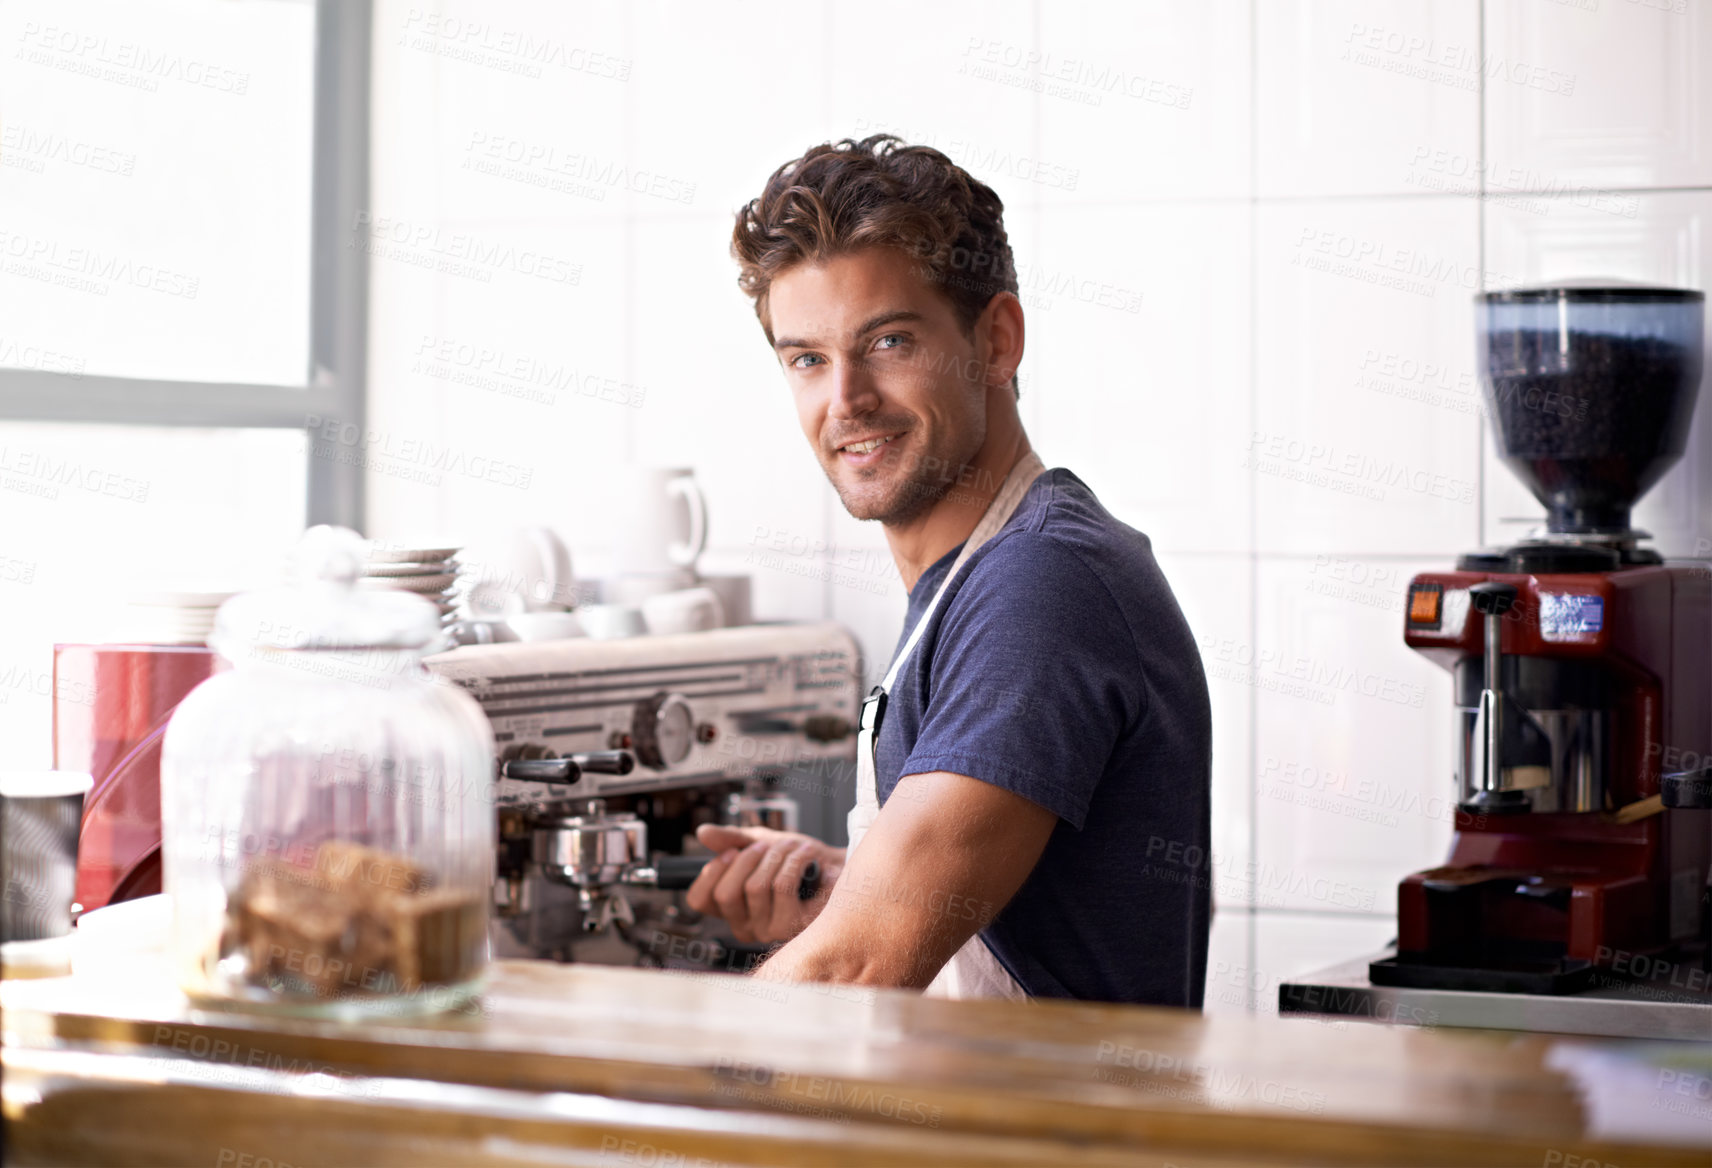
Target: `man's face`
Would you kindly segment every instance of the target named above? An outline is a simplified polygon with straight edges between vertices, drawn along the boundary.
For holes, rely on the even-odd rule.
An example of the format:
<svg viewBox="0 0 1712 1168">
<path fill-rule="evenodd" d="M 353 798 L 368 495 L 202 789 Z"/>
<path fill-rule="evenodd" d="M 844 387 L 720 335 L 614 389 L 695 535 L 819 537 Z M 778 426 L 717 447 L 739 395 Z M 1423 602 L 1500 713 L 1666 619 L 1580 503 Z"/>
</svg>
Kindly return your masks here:
<svg viewBox="0 0 1712 1168">
<path fill-rule="evenodd" d="M 946 493 L 986 440 L 986 386 L 974 340 L 962 331 L 950 301 L 922 280 L 911 257 L 893 248 L 873 248 L 815 263 L 799 263 L 771 281 L 769 304 L 774 342 L 805 433 L 850 515 L 896 525 L 918 516 Z"/>
</svg>

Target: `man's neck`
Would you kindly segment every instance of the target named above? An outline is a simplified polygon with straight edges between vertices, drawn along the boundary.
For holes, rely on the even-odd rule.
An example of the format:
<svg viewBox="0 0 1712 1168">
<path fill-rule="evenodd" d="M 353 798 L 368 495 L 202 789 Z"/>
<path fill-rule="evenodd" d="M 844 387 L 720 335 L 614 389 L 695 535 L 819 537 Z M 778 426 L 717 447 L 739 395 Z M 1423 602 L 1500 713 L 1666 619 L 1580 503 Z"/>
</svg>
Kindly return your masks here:
<svg viewBox="0 0 1712 1168">
<path fill-rule="evenodd" d="M 925 570 L 970 536 L 1013 467 L 1032 449 L 1018 419 L 1011 424 L 989 432 L 986 441 L 943 497 L 924 513 L 902 524 L 884 526 L 887 541 L 906 590 L 912 590 Z"/>
</svg>

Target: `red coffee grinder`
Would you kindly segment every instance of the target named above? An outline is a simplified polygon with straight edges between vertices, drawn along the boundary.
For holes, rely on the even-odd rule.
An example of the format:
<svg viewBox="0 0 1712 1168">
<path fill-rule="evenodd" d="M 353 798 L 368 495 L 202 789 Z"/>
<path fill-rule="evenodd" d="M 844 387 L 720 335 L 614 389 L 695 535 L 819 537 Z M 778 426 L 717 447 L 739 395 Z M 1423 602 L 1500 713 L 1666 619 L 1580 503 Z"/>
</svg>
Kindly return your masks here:
<svg viewBox="0 0 1712 1168">
<path fill-rule="evenodd" d="M 1712 571 L 1706 563 L 1665 563 L 1630 524 L 1630 506 L 1658 481 L 1684 450 L 1702 371 L 1704 295 L 1690 291 L 1601 284 L 1487 293 L 1480 298 L 1478 354 L 1493 436 L 1504 461 L 1547 509 L 1547 525 L 1514 547 L 1463 554 L 1454 571 L 1420 573 L 1408 589 L 1404 640 L 1452 673 L 1460 800 L 1448 863 L 1409 876 L 1400 884 L 1398 953 L 1369 966 L 1375 985 L 1544 994 L 1572 993 L 1588 986 L 1595 972 L 1644 955 L 1705 963 L 1709 930 L 1708 871 L 1712 840 Z"/>
</svg>

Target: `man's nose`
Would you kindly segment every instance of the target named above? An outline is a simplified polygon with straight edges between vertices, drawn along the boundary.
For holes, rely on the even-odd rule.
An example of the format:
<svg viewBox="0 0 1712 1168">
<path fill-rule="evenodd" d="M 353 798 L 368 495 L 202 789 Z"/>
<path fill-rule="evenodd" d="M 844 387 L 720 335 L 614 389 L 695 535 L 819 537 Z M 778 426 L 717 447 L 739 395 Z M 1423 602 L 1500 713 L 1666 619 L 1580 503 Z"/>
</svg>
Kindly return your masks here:
<svg viewBox="0 0 1712 1168">
<path fill-rule="evenodd" d="M 828 411 L 834 418 L 853 418 L 861 416 L 878 408 L 880 397 L 871 372 L 864 361 L 857 360 L 839 361 L 833 370 L 833 396 Z"/>
</svg>

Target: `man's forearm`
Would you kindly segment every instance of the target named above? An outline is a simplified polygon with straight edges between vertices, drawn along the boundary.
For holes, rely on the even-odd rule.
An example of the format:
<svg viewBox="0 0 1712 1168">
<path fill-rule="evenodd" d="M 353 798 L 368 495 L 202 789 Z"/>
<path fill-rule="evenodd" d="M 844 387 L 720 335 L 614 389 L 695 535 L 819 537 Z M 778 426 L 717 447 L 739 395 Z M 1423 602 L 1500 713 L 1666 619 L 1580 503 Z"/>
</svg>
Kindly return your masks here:
<svg viewBox="0 0 1712 1168">
<path fill-rule="evenodd" d="M 859 902 L 859 898 L 848 888 L 842 897 L 836 887 L 827 908 L 800 934 L 777 951 L 762 964 L 756 975 L 769 980 L 842 983 L 905 988 L 922 988 L 931 982 L 943 961 L 930 958 L 924 962 L 918 941 L 903 930 L 887 929 L 883 922 L 863 919 L 873 907 Z"/>
<path fill-rule="evenodd" d="M 1026 878 L 1049 838 L 1057 817 L 1021 797 L 966 776 L 933 772 L 905 777 L 896 789 L 906 797 L 890 799 L 859 848 L 852 849 L 824 909 L 801 933 L 761 966 L 760 975 L 774 980 L 833 981 L 880 986 L 923 988 L 970 937 L 990 922 Z"/>
</svg>

